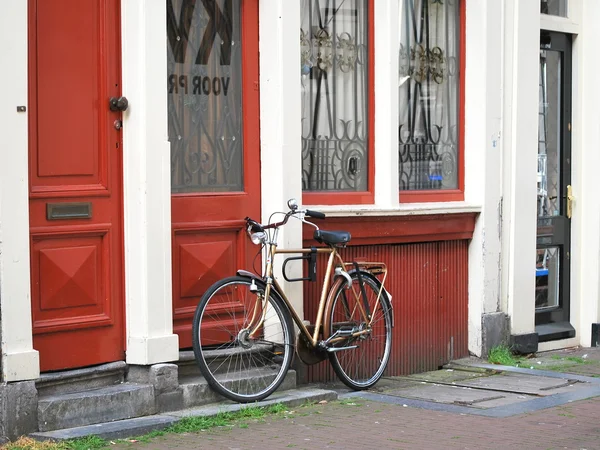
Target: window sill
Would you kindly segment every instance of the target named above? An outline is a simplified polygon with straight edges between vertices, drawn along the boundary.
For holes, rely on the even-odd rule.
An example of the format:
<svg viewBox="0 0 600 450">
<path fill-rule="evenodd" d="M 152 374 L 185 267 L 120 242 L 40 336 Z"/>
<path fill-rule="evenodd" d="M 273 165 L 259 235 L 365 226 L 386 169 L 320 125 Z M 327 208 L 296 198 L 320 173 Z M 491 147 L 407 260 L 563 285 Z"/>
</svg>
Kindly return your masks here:
<svg viewBox="0 0 600 450">
<path fill-rule="evenodd" d="M 402 216 L 444 214 L 480 213 L 482 209 L 481 205 L 476 205 L 460 201 L 461 202 L 415 203 L 401 204 L 395 207 L 385 207 L 374 205 L 302 205 L 311 209 L 320 211 L 331 217 L 370 217 L 393 216 Z"/>
<path fill-rule="evenodd" d="M 400 205 L 394 208 L 386 208 L 360 205 L 346 206 L 311 206 L 310 208 L 324 212 L 327 216 L 326 221 L 314 221 L 318 226 L 328 230 L 344 230 L 350 232 L 352 236 L 351 245 L 371 245 L 447 241 L 471 239 L 474 231 L 476 217 L 481 211 L 481 206 L 472 205 L 464 202 L 451 202 L 447 203 L 429 203 Z M 310 245 L 314 230 L 305 224 L 304 229 L 304 236 L 305 244 Z"/>
</svg>

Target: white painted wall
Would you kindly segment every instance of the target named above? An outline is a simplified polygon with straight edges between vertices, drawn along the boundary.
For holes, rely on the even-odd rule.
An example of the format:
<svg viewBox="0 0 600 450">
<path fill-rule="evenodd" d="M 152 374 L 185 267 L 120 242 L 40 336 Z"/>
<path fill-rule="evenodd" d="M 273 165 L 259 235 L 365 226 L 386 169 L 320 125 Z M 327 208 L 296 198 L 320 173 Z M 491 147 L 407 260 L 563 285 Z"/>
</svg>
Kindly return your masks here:
<svg viewBox="0 0 600 450">
<path fill-rule="evenodd" d="M 481 356 L 482 346 L 482 314 L 501 311 L 499 274 L 501 249 L 501 228 L 499 222 L 502 212 L 502 92 L 503 45 L 502 38 L 503 1 L 487 2 L 467 2 L 466 21 L 465 120 L 465 201 L 482 206 L 469 250 L 469 351 Z"/>
<path fill-rule="evenodd" d="M 177 360 L 179 356 L 178 336 L 173 333 L 171 257 L 171 212 L 170 149 L 167 136 L 167 85 L 166 8 L 164 0 L 122 0 L 122 65 L 123 93 L 129 100 L 129 107 L 123 116 L 124 150 L 124 213 L 126 309 L 127 337 L 126 361 L 131 364 L 148 364 Z"/>
<path fill-rule="evenodd" d="M 0 71 L 0 86 L 4 87 L 0 105 L 0 128 L 2 139 L 0 151 L 0 289 L 2 380 L 6 382 L 33 379 L 39 377 L 39 356 L 32 346 L 32 319 L 31 312 L 28 195 L 28 112 L 17 112 L 17 106 L 28 106 L 28 50 L 27 0 L 16 0 L 3 3 L 0 18 L 0 60 L 7 62 Z"/>
<path fill-rule="evenodd" d="M 302 205 L 301 165 L 301 137 L 300 56 L 300 2 L 291 2 L 279 0 L 259 0 L 260 96 L 261 182 L 261 206 L 262 222 L 267 223 L 271 214 L 277 211 L 287 211 L 287 200 L 294 197 Z M 302 248 L 302 230 L 300 221 L 290 221 L 287 226 L 280 228 L 279 241 L 279 249 Z M 277 279 L 300 316 L 303 317 L 303 298 L 302 283 L 287 283 L 280 275 L 276 274 Z M 288 276 L 293 277 L 302 277 L 302 268 L 300 264 L 291 264 Z M 278 260 L 278 268 L 284 257 Z"/>
<path fill-rule="evenodd" d="M 576 327 L 580 345 L 591 346 L 591 324 L 600 322 L 600 198 L 597 194 L 598 190 L 598 168 L 600 168 L 600 117 L 598 79 L 597 75 L 600 71 L 600 61 L 597 56 L 600 39 L 600 1 L 586 0 L 581 4 L 575 3 L 577 7 L 573 14 L 580 10 L 581 16 L 576 15 L 572 19 L 576 24 L 580 23 L 580 35 L 574 41 L 574 67 L 572 167 L 572 182 L 575 201 L 573 209 L 572 230 L 572 284 L 571 288 L 572 324 Z"/>
<path fill-rule="evenodd" d="M 517 0 L 505 0 L 504 41 L 505 50 L 503 116 L 503 190 L 502 295 L 503 308 L 511 317 L 511 334 L 521 334 L 534 332 L 535 288 L 535 272 L 531 269 L 535 267 L 536 231 L 537 222 L 536 197 L 538 109 L 539 25 L 540 18 L 538 2 Z"/>
<path fill-rule="evenodd" d="M 376 52 L 375 59 L 374 81 L 375 85 L 375 134 L 374 138 L 375 152 L 375 203 L 378 209 L 397 208 L 399 195 L 399 181 L 398 170 L 399 158 L 398 154 L 399 98 L 398 94 L 399 54 L 400 7 L 401 3 L 397 0 L 380 0 L 375 2 L 375 24 L 374 35 Z"/>
</svg>

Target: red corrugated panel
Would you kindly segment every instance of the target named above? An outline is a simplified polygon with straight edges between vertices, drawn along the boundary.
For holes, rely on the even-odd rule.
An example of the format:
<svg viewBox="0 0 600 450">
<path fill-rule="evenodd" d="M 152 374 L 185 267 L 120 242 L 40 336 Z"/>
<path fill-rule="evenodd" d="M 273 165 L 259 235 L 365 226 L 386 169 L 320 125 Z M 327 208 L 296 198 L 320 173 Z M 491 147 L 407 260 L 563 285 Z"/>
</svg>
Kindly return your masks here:
<svg viewBox="0 0 600 450">
<path fill-rule="evenodd" d="M 468 296 L 467 292 L 468 240 L 409 244 L 361 246 L 349 247 L 342 252 L 346 261 L 358 260 L 383 261 L 388 265 L 389 274 L 385 285 L 393 298 L 395 325 L 393 332 L 392 355 L 385 375 L 399 375 L 434 370 L 453 359 L 468 356 L 468 323 L 467 310 Z M 305 317 L 313 323 L 316 317 L 320 290 L 320 284 L 306 282 L 304 290 L 304 303 Z M 327 381 L 336 378 L 327 362 L 308 367 L 307 381 Z M 318 264 L 318 279 L 322 279 L 327 262 L 323 257 Z"/>
</svg>

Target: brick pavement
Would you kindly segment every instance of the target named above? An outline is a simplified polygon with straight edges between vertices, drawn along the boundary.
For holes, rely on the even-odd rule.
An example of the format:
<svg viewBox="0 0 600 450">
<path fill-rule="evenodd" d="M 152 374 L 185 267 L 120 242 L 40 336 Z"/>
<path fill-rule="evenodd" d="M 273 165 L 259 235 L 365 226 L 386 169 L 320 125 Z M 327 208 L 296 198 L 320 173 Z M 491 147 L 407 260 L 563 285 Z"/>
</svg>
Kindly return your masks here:
<svg viewBox="0 0 600 450">
<path fill-rule="evenodd" d="M 356 399 L 301 407 L 284 416 L 268 416 L 266 421 L 246 422 L 222 429 L 215 429 L 194 434 L 171 434 L 154 439 L 149 443 L 127 443 L 111 446 L 112 449 L 146 450 L 187 449 L 361 449 L 455 449 L 600 449 L 600 397 L 506 418 L 493 418 L 413 408 Z"/>
</svg>

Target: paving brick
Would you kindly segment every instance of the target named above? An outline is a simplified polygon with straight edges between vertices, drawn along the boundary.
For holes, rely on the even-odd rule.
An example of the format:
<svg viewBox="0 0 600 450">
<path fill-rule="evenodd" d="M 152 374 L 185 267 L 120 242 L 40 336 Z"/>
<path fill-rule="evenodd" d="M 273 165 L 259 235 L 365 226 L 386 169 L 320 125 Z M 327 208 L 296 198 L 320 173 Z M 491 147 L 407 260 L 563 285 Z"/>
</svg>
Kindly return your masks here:
<svg viewBox="0 0 600 450">
<path fill-rule="evenodd" d="M 269 417 L 265 422 L 244 422 L 248 427 L 239 425 L 192 434 L 169 435 L 154 440 L 150 443 L 124 444 L 113 445 L 110 449 L 148 449 L 159 450 L 176 448 L 180 450 L 205 448 L 218 449 L 280 449 L 284 448 L 305 449 L 363 449 L 367 448 L 384 449 L 564 449 L 600 449 L 599 397 L 530 413 L 504 418 L 494 418 L 413 408 L 357 399 L 343 403 L 333 402 L 298 408 L 283 417 Z"/>
</svg>

